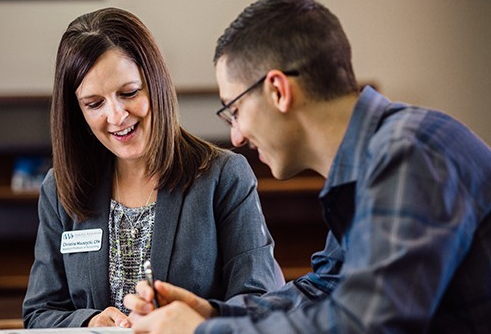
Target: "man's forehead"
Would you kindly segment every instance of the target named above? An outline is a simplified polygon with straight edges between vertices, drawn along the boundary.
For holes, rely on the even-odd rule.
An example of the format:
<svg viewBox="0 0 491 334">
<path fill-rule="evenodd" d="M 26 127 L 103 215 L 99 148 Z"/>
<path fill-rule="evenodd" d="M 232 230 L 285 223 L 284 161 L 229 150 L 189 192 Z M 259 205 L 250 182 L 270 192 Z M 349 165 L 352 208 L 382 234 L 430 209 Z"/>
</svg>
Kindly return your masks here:
<svg viewBox="0 0 491 334">
<path fill-rule="evenodd" d="M 237 92 L 243 89 L 244 84 L 239 81 L 231 74 L 225 58 L 221 57 L 217 62 L 215 68 L 217 82 L 220 96 L 223 102 L 229 100 L 237 95 Z"/>
</svg>

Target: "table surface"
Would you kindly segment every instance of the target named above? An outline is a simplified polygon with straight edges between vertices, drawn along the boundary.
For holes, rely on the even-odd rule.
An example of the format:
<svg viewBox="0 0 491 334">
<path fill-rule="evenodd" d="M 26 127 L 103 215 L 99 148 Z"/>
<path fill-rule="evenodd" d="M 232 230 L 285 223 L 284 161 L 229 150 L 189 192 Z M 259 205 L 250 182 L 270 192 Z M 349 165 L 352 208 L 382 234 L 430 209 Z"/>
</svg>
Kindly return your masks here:
<svg viewBox="0 0 491 334">
<path fill-rule="evenodd" d="M 63 334 L 110 334 L 125 333 L 129 334 L 134 332 L 130 329 L 119 328 L 115 327 L 101 327 L 99 328 L 56 328 L 34 329 L 18 329 L 0 330 L 0 333 L 5 334 L 40 334 L 44 333 Z"/>
</svg>

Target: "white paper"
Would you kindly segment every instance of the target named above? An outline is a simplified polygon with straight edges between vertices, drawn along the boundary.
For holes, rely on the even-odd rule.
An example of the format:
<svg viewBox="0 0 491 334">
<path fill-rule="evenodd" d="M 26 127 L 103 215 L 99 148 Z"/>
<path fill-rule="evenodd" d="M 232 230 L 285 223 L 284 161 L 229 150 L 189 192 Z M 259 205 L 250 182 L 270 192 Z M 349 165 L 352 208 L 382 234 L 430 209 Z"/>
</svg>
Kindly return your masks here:
<svg viewBox="0 0 491 334">
<path fill-rule="evenodd" d="M 111 334 L 124 333 L 129 334 L 134 333 L 132 329 L 123 328 L 115 327 L 92 327 L 90 328 L 54 328 L 32 329 L 18 329 L 0 330 L 0 333 L 5 334 L 40 334 L 44 333 L 63 334 Z"/>
</svg>

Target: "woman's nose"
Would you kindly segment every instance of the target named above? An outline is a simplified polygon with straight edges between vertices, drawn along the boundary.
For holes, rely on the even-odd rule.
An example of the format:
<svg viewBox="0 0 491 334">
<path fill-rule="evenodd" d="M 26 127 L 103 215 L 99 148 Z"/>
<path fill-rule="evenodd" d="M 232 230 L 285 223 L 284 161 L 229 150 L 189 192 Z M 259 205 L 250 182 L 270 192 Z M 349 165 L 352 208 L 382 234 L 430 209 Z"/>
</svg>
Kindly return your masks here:
<svg viewBox="0 0 491 334">
<path fill-rule="evenodd" d="M 125 109 L 123 104 L 118 102 L 113 102 L 109 107 L 107 111 L 107 122 L 114 125 L 119 125 L 123 124 L 125 119 L 129 116 L 129 112 L 125 110 Z"/>
</svg>

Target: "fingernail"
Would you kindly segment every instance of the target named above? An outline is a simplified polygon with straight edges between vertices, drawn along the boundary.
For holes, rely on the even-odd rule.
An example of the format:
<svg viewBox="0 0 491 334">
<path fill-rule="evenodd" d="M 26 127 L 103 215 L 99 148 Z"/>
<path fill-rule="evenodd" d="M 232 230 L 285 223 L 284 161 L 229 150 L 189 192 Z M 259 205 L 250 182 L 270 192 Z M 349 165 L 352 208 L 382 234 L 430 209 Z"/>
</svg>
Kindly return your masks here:
<svg viewBox="0 0 491 334">
<path fill-rule="evenodd" d="M 129 327 L 129 322 L 127 320 L 123 320 L 120 324 L 119 326 L 125 328 Z"/>
</svg>

